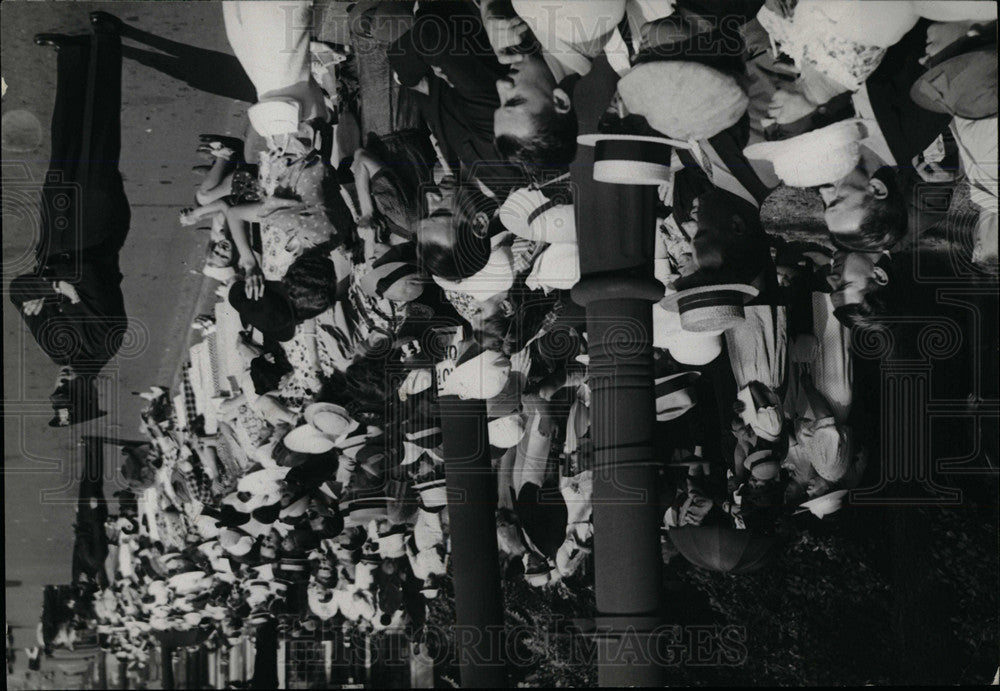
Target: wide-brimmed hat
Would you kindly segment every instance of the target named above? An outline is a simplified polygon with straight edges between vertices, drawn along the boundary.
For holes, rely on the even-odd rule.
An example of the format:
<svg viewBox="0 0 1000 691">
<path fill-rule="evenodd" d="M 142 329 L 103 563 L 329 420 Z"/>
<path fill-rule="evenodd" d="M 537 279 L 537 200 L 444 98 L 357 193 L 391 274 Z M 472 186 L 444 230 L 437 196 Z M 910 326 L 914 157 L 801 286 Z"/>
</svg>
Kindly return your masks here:
<svg viewBox="0 0 1000 691">
<path fill-rule="evenodd" d="M 860 159 L 860 144 L 868 135 L 868 123 L 861 119 L 849 119 L 784 140 L 755 143 L 745 148 L 744 153 L 747 159 L 768 161 L 773 164 L 775 173 L 787 186 L 803 188 L 831 184 L 845 177 L 857 166 Z"/>
<path fill-rule="evenodd" d="M 821 519 L 841 509 L 848 491 L 844 489 L 840 489 L 802 503 L 795 513 L 803 513 L 807 511 Z"/>
<path fill-rule="evenodd" d="M 226 552 L 234 556 L 243 556 L 249 553 L 253 547 L 255 541 L 250 536 L 238 531 L 226 528 L 221 531 L 219 537 L 219 543 Z"/>
<path fill-rule="evenodd" d="M 478 300 L 485 300 L 495 295 L 508 291 L 514 283 L 513 256 L 510 247 L 502 246 L 493 249 L 485 266 L 476 273 L 466 278 L 453 281 L 435 275 L 433 279 L 442 289 L 467 294 Z"/>
<path fill-rule="evenodd" d="M 770 442 L 775 442 L 780 438 L 784 427 L 784 418 L 780 409 L 780 404 L 776 403 L 772 405 L 758 405 L 750 387 L 746 386 L 737 392 L 737 400 L 743 403 L 743 410 L 741 414 L 741 419 L 752 428 L 753 432 L 759 437 Z"/>
<path fill-rule="evenodd" d="M 464 399 L 490 399 L 502 392 L 510 376 L 511 366 L 510 360 L 499 351 L 485 350 L 475 342 L 471 342 L 459 358 L 456 367 L 448 376 L 441 387 L 441 394 L 446 395 L 456 395 Z"/>
<path fill-rule="evenodd" d="M 780 470 L 780 464 L 773 456 L 773 450 L 769 449 L 765 449 L 749 454 L 744 461 L 744 468 L 756 479 L 762 481 L 767 481 L 776 478 Z"/>
<path fill-rule="evenodd" d="M 653 346 L 669 351 L 674 360 L 681 364 L 695 366 L 705 365 L 716 359 L 722 352 L 722 330 L 699 332 L 684 331 L 675 304 L 668 308 L 658 304 L 653 306 Z"/>
<path fill-rule="evenodd" d="M 442 508 L 447 505 L 447 496 L 446 481 L 443 477 L 423 482 L 413 484 L 414 490 L 418 493 L 422 507 L 430 511 Z"/>
<path fill-rule="evenodd" d="M 498 448 L 507 449 L 516 446 L 524 435 L 525 429 L 524 421 L 519 412 L 490 420 L 487 425 L 490 445 Z"/>
<path fill-rule="evenodd" d="M 590 134 L 577 137 L 579 144 L 594 147 L 593 177 L 595 181 L 608 183 L 636 185 L 660 185 L 670 180 L 672 176 L 670 167 L 673 148 L 678 147 L 686 148 L 686 143 L 662 137 L 621 134 Z"/>
<path fill-rule="evenodd" d="M 668 309 L 675 308 L 679 314 L 682 330 L 694 332 L 720 332 L 738 325 L 745 319 L 744 305 L 758 295 L 758 290 L 751 285 L 734 282 L 711 282 L 715 280 L 707 274 L 695 273 L 677 280 L 674 284 L 676 291 L 664 297 L 660 304 Z"/>
<path fill-rule="evenodd" d="M 661 422 L 673 420 L 683 415 L 696 405 L 698 399 L 693 385 L 700 376 L 700 372 L 688 371 L 660 378 L 655 380 L 655 400 L 656 419 Z"/>
<path fill-rule="evenodd" d="M 400 558 L 406 556 L 406 551 L 405 538 L 406 540 L 405 527 L 402 525 L 395 525 L 383 531 L 379 531 L 378 536 L 378 550 L 379 554 L 383 559 L 390 558 Z"/>
<path fill-rule="evenodd" d="M 576 243 L 575 208 L 572 204 L 559 203 L 555 200 L 548 198 L 541 190 L 530 187 L 516 190 L 509 195 L 498 211 L 498 217 L 506 229 L 518 236 L 529 240 L 551 244 Z"/>
<path fill-rule="evenodd" d="M 294 307 L 281 282 L 265 281 L 263 294 L 259 300 L 252 300 L 246 296 L 244 280 L 234 282 L 227 297 L 231 305 L 236 309 L 245 325 L 251 326 L 259 331 L 265 336 L 281 342 L 290 340 L 295 336 L 296 324 Z"/>
<path fill-rule="evenodd" d="M 651 127 L 669 137 L 684 141 L 708 139 L 737 123 L 746 111 L 749 104 L 749 98 L 735 78 L 709 66 L 695 62 L 670 60 L 650 62 L 634 66 L 618 83 L 618 92 L 628 113 L 643 116 Z"/>
<path fill-rule="evenodd" d="M 387 518 L 389 504 L 394 501 L 392 497 L 381 495 L 375 496 L 361 497 L 346 501 L 342 505 L 343 510 L 352 525 L 367 525 L 370 521 Z"/>
<path fill-rule="evenodd" d="M 550 245 L 535 257 L 530 273 L 525 279 L 525 286 L 532 290 L 543 290 L 546 294 L 553 290 L 571 290 L 580 280 L 580 268 L 579 247 L 574 243 Z"/>
<path fill-rule="evenodd" d="M 336 440 L 344 437 L 359 427 L 359 423 L 351 418 L 350 414 L 341 406 L 330 403 L 315 403 L 306 407 L 304 414 L 305 421 L 325 435 Z"/>
<path fill-rule="evenodd" d="M 57 427 L 70 426 L 106 415 L 106 411 L 101 410 L 99 406 L 99 396 L 97 388 L 94 382 L 91 378 L 83 376 L 73 376 L 60 382 L 56 388 L 50 396 L 50 401 L 55 414 L 48 424 L 51 427 Z"/>
<path fill-rule="evenodd" d="M 361 277 L 360 286 L 363 292 L 370 296 L 382 298 L 385 292 L 394 284 L 403 279 L 421 273 L 413 242 L 391 247 L 373 262 L 370 269 Z"/>
</svg>

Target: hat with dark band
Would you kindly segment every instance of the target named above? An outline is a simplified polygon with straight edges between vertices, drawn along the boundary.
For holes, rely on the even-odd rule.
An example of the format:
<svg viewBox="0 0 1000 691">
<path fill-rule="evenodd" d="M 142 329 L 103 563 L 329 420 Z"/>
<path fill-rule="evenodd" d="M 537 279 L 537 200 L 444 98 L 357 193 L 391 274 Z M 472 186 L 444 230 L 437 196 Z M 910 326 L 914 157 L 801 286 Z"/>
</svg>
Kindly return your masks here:
<svg viewBox="0 0 1000 691">
<path fill-rule="evenodd" d="M 773 458 L 773 450 L 767 449 L 749 454 L 744 461 L 744 468 L 756 479 L 762 481 L 766 481 L 774 479 L 778 475 L 780 468 L 778 461 Z"/>
<path fill-rule="evenodd" d="M 594 147 L 593 177 L 595 181 L 616 184 L 641 185 L 659 185 L 671 179 L 670 165 L 673 147 L 688 148 L 685 143 L 661 137 L 620 134 L 592 134 L 578 137 L 578 143 Z"/>
<path fill-rule="evenodd" d="M 701 275 L 697 272 L 677 280 L 674 286 L 678 291 L 666 296 L 660 304 L 670 309 L 675 306 L 679 313 L 682 330 L 694 332 L 721 331 L 734 327 L 745 319 L 744 305 L 758 295 L 758 290 L 752 286 L 741 283 L 711 283 L 706 275 Z"/>
<path fill-rule="evenodd" d="M 382 298 L 387 290 L 394 284 L 403 279 L 420 273 L 415 247 L 412 243 L 407 243 L 390 248 L 373 262 L 371 268 L 361 279 L 360 283 L 362 291 L 371 296 Z"/>
<path fill-rule="evenodd" d="M 416 483 L 413 486 L 419 496 L 422 507 L 428 511 L 434 512 L 444 508 L 447 504 L 447 495 L 446 482 L 445 478 L 438 478 L 426 482 Z"/>
<path fill-rule="evenodd" d="M 669 421 L 680 417 L 696 405 L 697 397 L 693 385 L 700 376 L 700 372 L 688 371 L 657 379 L 655 383 L 656 407 L 656 419 L 661 422 Z"/>
<path fill-rule="evenodd" d="M 801 504 L 799 508 L 795 511 L 796 514 L 803 513 L 807 511 L 821 519 L 840 510 L 843 506 L 848 491 L 843 490 L 836 490 L 825 495 L 811 499 Z"/>
<path fill-rule="evenodd" d="M 351 525 L 366 525 L 368 521 L 387 518 L 389 505 L 392 501 L 392 497 L 382 496 L 371 496 L 349 500 L 343 506 Z"/>
</svg>

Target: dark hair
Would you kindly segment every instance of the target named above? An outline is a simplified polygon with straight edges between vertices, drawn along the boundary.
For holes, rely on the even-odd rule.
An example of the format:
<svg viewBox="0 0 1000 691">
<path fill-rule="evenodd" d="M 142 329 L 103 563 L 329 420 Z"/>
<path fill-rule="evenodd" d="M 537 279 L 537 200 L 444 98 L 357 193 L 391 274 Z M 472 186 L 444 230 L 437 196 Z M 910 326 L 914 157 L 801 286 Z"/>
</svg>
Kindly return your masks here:
<svg viewBox="0 0 1000 691">
<path fill-rule="evenodd" d="M 885 328 L 885 324 L 879 318 L 891 313 L 892 296 L 898 290 L 898 282 L 894 275 L 891 257 L 883 256 L 878 261 L 875 266 L 885 271 L 889 279 L 885 286 L 872 281 L 864 294 L 861 303 L 843 305 L 834 309 L 833 315 L 839 322 L 850 329 L 857 328 L 880 330 Z"/>
<path fill-rule="evenodd" d="M 542 115 L 534 117 L 535 134 L 528 138 L 520 138 L 509 135 L 501 135 L 495 139 L 495 145 L 500 154 L 508 161 L 523 164 L 532 176 L 547 169 L 565 169 L 576 157 L 578 126 L 576 113 L 572 109 L 565 113 L 557 113 L 553 110 Z"/>
<path fill-rule="evenodd" d="M 346 393 L 349 397 L 347 408 L 352 417 L 365 421 L 384 416 L 389 395 L 387 385 L 386 361 L 379 357 L 365 357 L 350 365 L 345 372 Z"/>
<path fill-rule="evenodd" d="M 884 166 L 871 175 L 885 184 L 887 191 L 886 199 L 873 199 L 868 202 L 866 212 L 855 233 L 841 234 L 831 234 L 831 240 L 837 249 L 848 251 L 867 252 L 890 249 L 906 236 L 908 228 L 908 214 L 906 202 L 893 167 Z"/>
<path fill-rule="evenodd" d="M 434 243 L 423 243 L 419 245 L 419 258 L 423 270 L 430 275 L 453 281 L 467 278 L 479 272 L 488 263 L 492 248 L 489 238 L 480 237 L 473 233 L 459 232 L 455 246 L 447 247 Z"/>
<path fill-rule="evenodd" d="M 282 281 L 290 300 L 293 304 L 297 321 L 303 321 L 323 313 L 335 304 L 337 283 L 336 271 L 333 262 L 325 253 L 325 247 L 310 250 L 298 257 L 288 269 Z"/>
<path fill-rule="evenodd" d="M 486 265 L 492 252 L 492 246 L 489 234 L 477 226 L 477 215 L 484 213 L 493 218 L 498 207 L 496 200 L 486 196 L 475 186 L 464 184 L 457 187 L 452 202 L 451 215 L 452 231 L 455 241 L 451 246 L 443 246 L 437 243 L 421 242 L 418 237 L 418 258 L 425 273 L 449 280 L 460 280 L 476 274 Z"/>
</svg>

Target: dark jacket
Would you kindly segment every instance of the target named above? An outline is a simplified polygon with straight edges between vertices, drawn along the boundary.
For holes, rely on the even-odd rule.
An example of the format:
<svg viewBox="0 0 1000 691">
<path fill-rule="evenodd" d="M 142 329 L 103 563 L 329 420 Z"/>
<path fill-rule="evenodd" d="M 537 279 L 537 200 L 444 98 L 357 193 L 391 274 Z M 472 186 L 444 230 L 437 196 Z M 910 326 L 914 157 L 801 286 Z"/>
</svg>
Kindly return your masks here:
<svg viewBox="0 0 1000 691">
<path fill-rule="evenodd" d="M 98 371 L 119 352 L 128 323 L 121 286 L 122 276 L 118 267 L 117 255 L 100 257 L 89 253 L 79 253 L 76 261 L 70 254 L 61 255 L 36 274 L 18 276 L 10 284 L 10 300 L 18 310 L 39 346 L 56 364 L 72 366 L 76 371 Z M 55 292 L 52 287 L 52 280 L 64 280 L 74 286 L 80 298 L 78 304 L 71 304 L 68 298 Z M 44 297 L 45 303 L 40 313 L 29 316 L 20 311 L 24 302 Z"/>
<path fill-rule="evenodd" d="M 419 99 L 423 115 L 449 162 L 478 178 L 503 200 L 512 189 L 525 184 L 521 168 L 504 163 L 493 142 L 493 116 L 500 103 L 494 82 L 507 71 L 497 60 L 490 45 L 477 10 L 472 3 L 449 1 L 423 3 L 412 29 L 392 44 L 387 51 L 393 69 L 405 86 L 413 86 L 426 76 L 429 86 L 429 96 Z M 435 66 L 446 76 L 450 84 L 434 75 Z"/>
</svg>

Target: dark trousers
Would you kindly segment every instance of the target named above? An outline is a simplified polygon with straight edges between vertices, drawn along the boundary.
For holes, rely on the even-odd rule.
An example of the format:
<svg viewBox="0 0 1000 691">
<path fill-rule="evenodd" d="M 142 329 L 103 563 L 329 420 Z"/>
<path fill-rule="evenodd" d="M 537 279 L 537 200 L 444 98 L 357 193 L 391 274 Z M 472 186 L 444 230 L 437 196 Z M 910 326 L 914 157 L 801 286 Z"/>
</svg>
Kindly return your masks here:
<svg viewBox="0 0 1000 691">
<path fill-rule="evenodd" d="M 103 586 L 107 585 L 104 564 L 109 552 L 108 541 L 104 525 L 109 515 L 107 504 L 104 496 L 103 457 L 103 442 L 96 440 L 87 440 L 84 446 L 84 466 L 81 474 L 76 519 L 74 527 L 75 537 L 71 570 L 73 582 L 77 583 L 81 575 L 85 574 L 90 582 Z"/>
<path fill-rule="evenodd" d="M 41 238 L 35 251 L 41 265 L 55 255 L 71 255 L 85 251 L 105 255 L 117 253 L 123 244 L 129 227 L 130 213 L 118 167 L 121 148 L 121 41 L 118 35 L 94 34 L 87 44 L 61 46 L 57 59 L 57 89 L 51 129 L 52 148 L 49 167 L 42 191 Z"/>
</svg>

